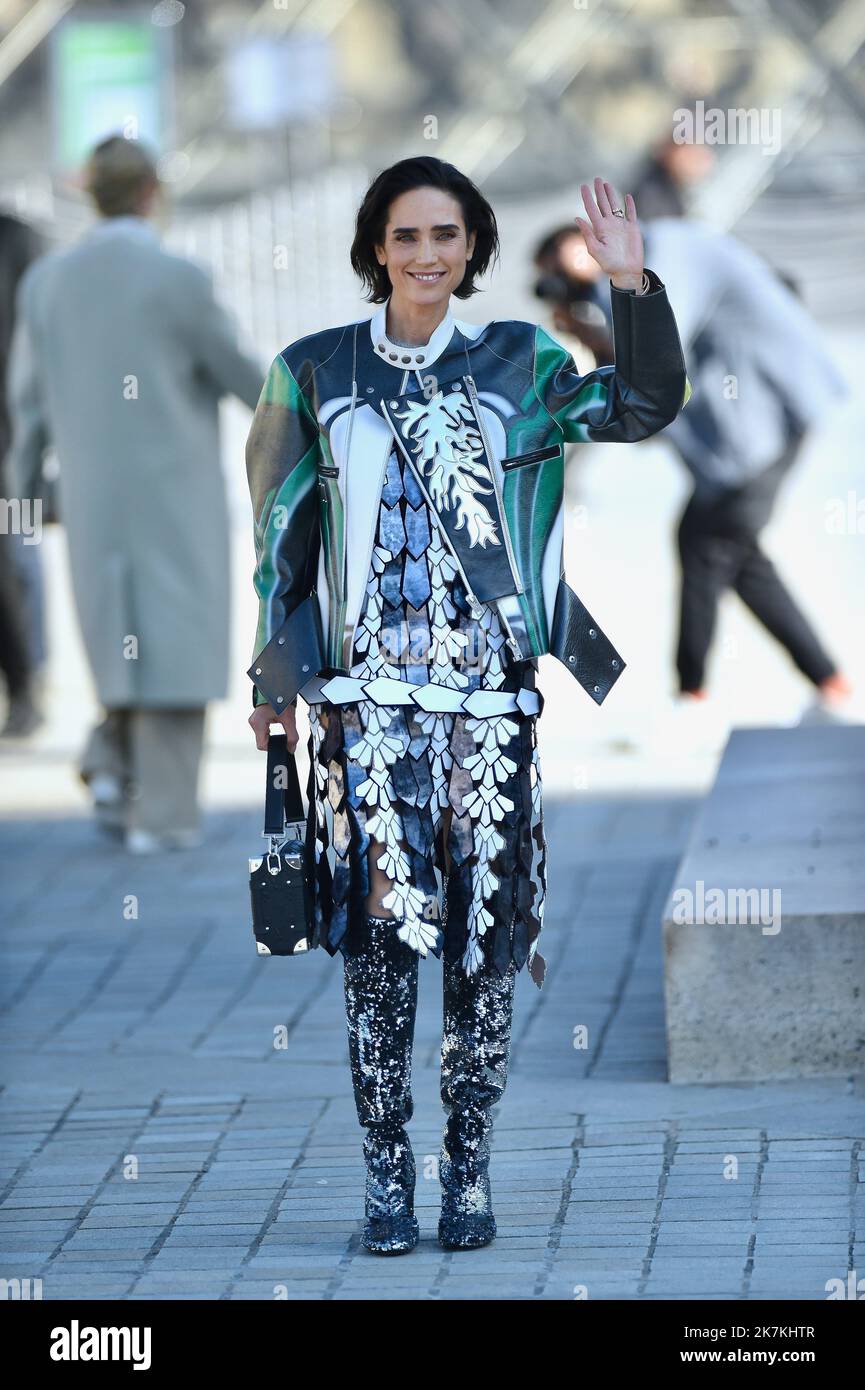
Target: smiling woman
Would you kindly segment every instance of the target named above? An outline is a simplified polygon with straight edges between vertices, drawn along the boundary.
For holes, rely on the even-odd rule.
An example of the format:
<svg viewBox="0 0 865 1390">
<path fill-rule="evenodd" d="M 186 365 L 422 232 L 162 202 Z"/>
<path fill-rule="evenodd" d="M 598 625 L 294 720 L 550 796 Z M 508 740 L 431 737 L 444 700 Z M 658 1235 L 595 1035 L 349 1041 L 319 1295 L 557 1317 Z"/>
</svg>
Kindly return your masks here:
<svg viewBox="0 0 865 1390">
<path fill-rule="evenodd" d="M 403 161 L 377 175 L 359 208 L 350 261 L 378 307 L 372 318 L 312 335 L 286 348 L 273 363 L 253 423 L 246 456 L 255 517 L 260 618 L 252 673 L 257 707 L 249 720 L 263 749 L 271 722 L 282 723 L 293 751 L 298 739 L 292 703 L 301 692 L 310 709 L 311 800 L 308 839 L 315 861 L 316 945 L 343 955 L 349 1052 L 367 1167 L 364 1248 L 389 1255 L 409 1250 L 417 1243 L 412 1150 L 404 1126 L 412 1116 L 411 1067 L 419 956 L 443 959 L 444 995 L 441 1095 L 448 1116 L 442 1141 L 440 1242 L 450 1250 L 487 1245 L 496 1233 L 488 1176 L 490 1113 L 506 1086 L 515 978 L 524 965 L 539 988 L 546 968 L 538 949 L 546 892 L 546 855 L 536 725 L 544 700 L 535 683 L 539 656 L 552 651 L 599 705 L 625 664 L 563 578 L 563 443 L 568 440 L 640 440 L 667 425 L 684 403 L 685 373 L 676 327 L 660 280 L 644 267 L 633 198 L 620 208 L 610 184 L 583 185 L 586 243 L 611 279 L 617 364 L 580 376 L 569 353 L 535 324 L 514 320 L 477 324 L 453 317 L 450 298 L 468 299 L 499 252 L 495 215 L 480 191 L 452 165 L 427 157 Z M 313 603 L 320 613 L 323 648 L 301 651 L 289 635 L 315 626 L 292 618 Z"/>
<path fill-rule="evenodd" d="M 388 336 L 398 345 L 415 346 L 427 342 L 445 314 L 451 294 L 465 299 L 475 292 L 474 278 L 483 273 L 498 250 L 498 234 L 493 210 L 472 183 L 455 171 L 443 176 L 444 167 L 438 160 L 407 160 L 378 176 L 369 189 L 358 214 L 356 234 L 351 255 L 353 267 L 370 288 L 372 303 L 388 302 Z M 416 181 L 419 175 L 427 181 L 419 185 Z"/>
</svg>

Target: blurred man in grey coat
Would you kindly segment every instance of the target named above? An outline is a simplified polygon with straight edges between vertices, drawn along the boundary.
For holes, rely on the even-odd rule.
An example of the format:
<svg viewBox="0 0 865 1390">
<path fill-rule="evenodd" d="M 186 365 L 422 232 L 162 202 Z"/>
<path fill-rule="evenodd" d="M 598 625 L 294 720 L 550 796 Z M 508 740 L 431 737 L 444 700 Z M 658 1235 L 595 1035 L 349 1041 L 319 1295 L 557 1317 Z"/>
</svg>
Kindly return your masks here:
<svg viewBox="0 0 865 1390">
<path fill-rule="evenodd" d="M 197 790 L 207 702 L 227 693 L 230 594 L 227 503 L 220 461 L 218 399 L 229 392 L 255 408 L 265 369 L 238 349 L 234 324 L 215 300 L 207 271 L 163 249 L 149 217 L 161 192 L 154 161 L 138 143 L 115 135 L 94 149 L 86 168 L 86 186 L 101 219 L 73 248 L 41 257 L 22 277 L 18 292 L 18 321 L 8 374 L 13 435 L 8 469 L 21 499 L 37 494 L 43 449 L 53 443 L 59 460 L 59 510 L 67 535 L 72 584 L 86 650 L 106 717 L 89 739 L 80 767 L 103 824 L 122 833 L 133 852 L 192 845 L 201 840 Z"/>
</svg>

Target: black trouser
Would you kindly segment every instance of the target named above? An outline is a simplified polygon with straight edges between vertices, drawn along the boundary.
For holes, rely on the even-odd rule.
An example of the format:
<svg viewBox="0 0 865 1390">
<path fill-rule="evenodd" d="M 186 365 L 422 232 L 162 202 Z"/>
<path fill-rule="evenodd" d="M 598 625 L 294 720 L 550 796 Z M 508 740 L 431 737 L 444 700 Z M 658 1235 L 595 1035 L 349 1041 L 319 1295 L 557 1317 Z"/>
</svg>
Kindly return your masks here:
<svg viewBox="0 0 865 1390">
<path fill-rule="evenodd" d="M 782 582 L 771 560 L 759 548 L 759 534 L 770 519 L 778 489 L 801 448 L 802 436 L 797 436 L 775 463 L 745 485 L 708 500 L 696 490 L 691 496 L 678 525 L 678 546 L 682 569 L 680 619 L 677 659 L 680 690 L 691 691 L 703 688 L 706 659 L 714 636 L 719 598 L 725 589 L 733 589 L 764 626 L 786 648 L 797 667 L 816 685 L 837 671 L 837 667 L 820 642 L 815 631 Z"/>
<path fill-rule="evenodd" d="M 8 697 L 12 698 L 24 694 L 28 689 L 32 672 L 31 656 L 24 616 L 25 599 L 15 565 L 11 537 L 4 533 L 0 533 L 0 668 L 6 680 Z"/>
</svg>

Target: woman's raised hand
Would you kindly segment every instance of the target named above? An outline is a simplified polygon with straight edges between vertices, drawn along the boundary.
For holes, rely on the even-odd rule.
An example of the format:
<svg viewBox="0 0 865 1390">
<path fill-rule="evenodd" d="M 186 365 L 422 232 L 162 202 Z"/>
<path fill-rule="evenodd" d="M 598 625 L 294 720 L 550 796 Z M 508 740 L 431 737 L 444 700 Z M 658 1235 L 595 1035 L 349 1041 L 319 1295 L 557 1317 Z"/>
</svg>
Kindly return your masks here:
<svg viewBox="0 0 865 1390">
<path fill-rule="evenodd" d="M 644 264 L 644 247 L 632 195 L 626 194 L 623 203 L 619 200 L 612 185 L 599 177 L 594 178 L 595 198 L 587 184 L 581 184 L 581 191 L 588 218 L 574 217 L 587 243 L 588 252 L 619 289 L 640 289 Z M 624 217 L 613 214 L 614 207 L 624 211 Z"/>
</svg>

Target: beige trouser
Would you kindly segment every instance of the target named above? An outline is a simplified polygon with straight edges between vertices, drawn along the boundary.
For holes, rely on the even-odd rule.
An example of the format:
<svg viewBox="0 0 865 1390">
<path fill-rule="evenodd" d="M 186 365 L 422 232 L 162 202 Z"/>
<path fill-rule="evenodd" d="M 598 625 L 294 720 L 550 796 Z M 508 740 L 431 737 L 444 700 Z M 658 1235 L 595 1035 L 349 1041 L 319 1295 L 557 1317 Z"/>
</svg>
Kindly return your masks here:
<svg viewBox="0 0 865 1390">
<path fill-rule="evenodd" d="M 104 719 L 90 734 L 80 761 L 80 773 L 85 783 L 95 776 L 105 774 L 118 778 L 126 791 L 126 827 L 160 833 L 199 829 L 198 783 L 203 748 L 206 707 L 190 708 L 116 708 L 108 710 Z"/>
</svg>

